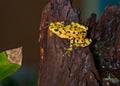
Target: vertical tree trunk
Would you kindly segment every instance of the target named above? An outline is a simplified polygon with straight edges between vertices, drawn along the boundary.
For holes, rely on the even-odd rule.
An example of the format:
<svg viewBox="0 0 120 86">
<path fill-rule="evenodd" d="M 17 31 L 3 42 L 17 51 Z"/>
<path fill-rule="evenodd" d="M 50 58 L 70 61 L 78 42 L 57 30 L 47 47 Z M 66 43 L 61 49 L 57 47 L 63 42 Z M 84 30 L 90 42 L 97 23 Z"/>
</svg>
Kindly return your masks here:
<svg viewBox="0 0 120 86">
<path fill-rule="evenodd" d="M 40 30 L 40 54 L 41 58 L 40 63 L 40 67 L 38 79 L 38 86 L 99 86 L 99 78 L 98 73 L 95 67 L 94 63 L 93 56 L 89 48 L 90 47 L 81 48 L 80 46 L 78 49 L 74 50 L 70 53 L 70 56 L 67 55 L 63 56 L 66 47 L 67 48 L 69 45 L 68 40 L 66 39 L 62 39 L 51 33 L 48 29 L 48 23 L 56 21 L 64 21 L 68 22 L 72 21 L 81 23 L 80 18 L 80 11 L 76 9 L 74 9 L 71 5 L 72 1 L 70 0 L 51 0 L 44 9 L 42 13 L 42 16 Z"/>
<path fill-rule="evenodd" d="M 92 39 L 95 39 L 96 41 L 96 42 L 92 47 L 92 49 L 96 63 L 97 67 L 98 66 L 97 68 L 99 71 L 101 78 L 103 86 L 120 86 L 120 5 L 108 5 L 100 18 L 97 23 L 91 24 L 93 28 L 92 29 L 91 35 Z"/>
</svg>

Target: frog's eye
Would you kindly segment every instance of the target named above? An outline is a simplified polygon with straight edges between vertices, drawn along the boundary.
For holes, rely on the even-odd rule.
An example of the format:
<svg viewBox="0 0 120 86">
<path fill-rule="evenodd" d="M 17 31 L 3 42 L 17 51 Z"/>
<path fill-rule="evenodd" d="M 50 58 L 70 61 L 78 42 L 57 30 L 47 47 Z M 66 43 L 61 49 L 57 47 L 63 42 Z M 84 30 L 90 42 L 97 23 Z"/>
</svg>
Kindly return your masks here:
<svg viewBox="0 0 120 86">
<path fill-rule="evenodd" d="M 54 29 L 55 32 L 56 30 L 56 32 L 60 30 L 56 29 Z"/>
<path fill-rule="evenodd" d="M 67 33 L 70 33 L 70 31 L 67 31 Z"/>
</svg>

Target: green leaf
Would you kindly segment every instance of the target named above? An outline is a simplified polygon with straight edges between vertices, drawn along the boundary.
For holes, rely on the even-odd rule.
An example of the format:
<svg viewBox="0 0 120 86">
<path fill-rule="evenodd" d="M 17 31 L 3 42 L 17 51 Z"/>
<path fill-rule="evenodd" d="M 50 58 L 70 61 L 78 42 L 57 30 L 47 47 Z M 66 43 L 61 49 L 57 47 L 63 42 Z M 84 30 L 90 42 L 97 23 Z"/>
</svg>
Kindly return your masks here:
<svg viewBox="0 0 120 86">
<path fill-rule="evenodd" d="M 2 52 L 0 54 L 0 80 L 1 80 L 9 76 L 15 72 L 19 69 L 21 65 L 18 65 L 20 64 L 10 62 L 10 60 L 8 58 L 9 55 L 6 53 L 6 51 Z M 12 50 L 7 50 L 10 51 Z M 13 52 L 12 54 L 14 55 Z M 13 57 L 12 56 L 12 58 L 13 58 Z"/>
</svg>

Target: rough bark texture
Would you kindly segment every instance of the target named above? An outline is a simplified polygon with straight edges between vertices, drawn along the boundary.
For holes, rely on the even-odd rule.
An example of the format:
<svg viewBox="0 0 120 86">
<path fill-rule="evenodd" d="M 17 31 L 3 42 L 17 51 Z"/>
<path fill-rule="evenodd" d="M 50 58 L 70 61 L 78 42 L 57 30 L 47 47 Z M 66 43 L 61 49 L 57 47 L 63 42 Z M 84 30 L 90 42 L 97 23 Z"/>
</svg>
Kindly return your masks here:
<svg viewBox="0 0 120 86">
<path fill-rule="evenodd" d="M 108 5 L 105 10 L 101 17 L 100 18 L 97 23 L 95 22 L 92 23 L 92 21 L 95 19 L 93 14 L 89 21 L 89 22 L 91 25 L 92 30 L 91 31 L 91 36 L 94 40 L 94 43 L 92 47 L 92 50 L 96 64 L 96 66 L 99 71 L 100 77 L 101 75 L 101 80 L 103 81 L 102 84 L 104 86 L 120 86 L 120 5 Z M 104 79 L 108 77 L 109 75 L 111 79 L 107 80 Z M 111 81 L 112 80 L 114 81 Z"/>
<path fill-rule="evenodd" d="M 38 86 L 98 86 L 100 85 L 99 80 L 99 76 L 94 64 L 93 56 L 89 48 L 90 47 L 81 48 L 80 46 L 78 49 L 74 50 L 70 53 L 70 56 L 67 55 L 63 56 L 64 52 L 65 52 L 65 48 L 69 46 L 69 43 L 67 39 L 62 39 L 53 34 L 49 31 L 47 27 L 47 23 L 53 22 L 56 21 L 65 21 L 69 23 L 70 21 L 79 22 L 80 24 L 80 11 L 76 9 L 72 8 L 70 0 L 51 0 L 44 9 L 42 13 L 41 25 L 40 30 L 40 54 L 41 58 L 39 76 L 38 82 Z"/>
</svg>

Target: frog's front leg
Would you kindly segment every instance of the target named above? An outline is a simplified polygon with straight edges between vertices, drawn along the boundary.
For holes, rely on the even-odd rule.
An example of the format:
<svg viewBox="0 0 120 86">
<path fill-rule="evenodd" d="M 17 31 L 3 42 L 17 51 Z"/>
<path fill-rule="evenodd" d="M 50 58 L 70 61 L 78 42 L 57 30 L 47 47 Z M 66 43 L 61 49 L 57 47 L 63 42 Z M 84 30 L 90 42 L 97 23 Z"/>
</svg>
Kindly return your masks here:
<svg viewBox="0 0 120 86">
<path fill-rule="evenodd" d="M 64 55 L 68 54 L 69 56 L 71 51 L 72 51 L 74 40 L 72 39 L 70 39 L 70 44 L 69 48 L 67 48 L 65 53 L 64 54 Z"/>
<path fill-rule="evenodd" d="M 72 39 L 70 39 L 70 45 L 68 49 L 66 50 L 68 51 L 72 51 L 73 45 L 74 40 Z"/>
</svg>

